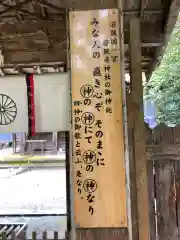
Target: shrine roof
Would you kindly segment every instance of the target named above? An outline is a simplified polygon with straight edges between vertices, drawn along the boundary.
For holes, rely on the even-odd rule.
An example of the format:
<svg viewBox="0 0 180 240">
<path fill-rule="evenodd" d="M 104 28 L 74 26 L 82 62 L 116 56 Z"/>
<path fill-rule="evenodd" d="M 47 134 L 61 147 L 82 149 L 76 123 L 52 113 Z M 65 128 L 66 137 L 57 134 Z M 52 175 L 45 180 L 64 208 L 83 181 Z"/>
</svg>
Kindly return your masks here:
<svg viewBox="0 0 180 240">
<path fill-rule="evenodd" d="M 69 10 L 88 10 L 95 9 L 118 8 L 118 0 L 103 0 L 99 1 L 95 0 L 88 1 L 80 0 L 42 0 L 38 1 L 32 0 L 5 0 L 0 2 L 0 44 L 1 50 L 4 60 L 4 64 L 0 69 L 0 75 L 13 74 L 12 68 L 16 72 L 25 72 L 32 67 L 33 71 L 40 72 L 43 70 L 45 72 L 63 71 L 67 64 L 67 15 Z M 123 12 L 124 40 L 125 72 L 129 72 L 130 65 L 129 54 L 129 20 L 135 16 L 140 16 L 141 24 L 141 37 L 142 59 L 142 69 L 149 77 L 162 58 L 167 43 L 177 19 L 179 12 L 180 0 L 123 0 L 122 5 Z"/>
</svg>

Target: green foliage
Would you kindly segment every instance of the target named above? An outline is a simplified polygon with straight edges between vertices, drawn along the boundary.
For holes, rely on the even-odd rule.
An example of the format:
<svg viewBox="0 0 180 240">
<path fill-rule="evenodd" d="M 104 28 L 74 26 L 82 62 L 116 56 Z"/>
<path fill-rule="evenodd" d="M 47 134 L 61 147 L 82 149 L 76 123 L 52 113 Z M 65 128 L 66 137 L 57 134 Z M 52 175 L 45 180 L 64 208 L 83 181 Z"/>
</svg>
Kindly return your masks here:
<svg viewBox="0 0 180 240">
<path fill-rule="evenodd" d="M 144 89 L 144 99 L 152 99 L 155 101 L 157 108 L 157 121 L 160 123 L 164 123 L 170 126 L 174 126 L 180 123 L 180 18 L 179 18 L 172 34 L 172 36 L 162 60 L 160 65 L 157 69 L 153 74 L 150 80 Z"/>
</svg>

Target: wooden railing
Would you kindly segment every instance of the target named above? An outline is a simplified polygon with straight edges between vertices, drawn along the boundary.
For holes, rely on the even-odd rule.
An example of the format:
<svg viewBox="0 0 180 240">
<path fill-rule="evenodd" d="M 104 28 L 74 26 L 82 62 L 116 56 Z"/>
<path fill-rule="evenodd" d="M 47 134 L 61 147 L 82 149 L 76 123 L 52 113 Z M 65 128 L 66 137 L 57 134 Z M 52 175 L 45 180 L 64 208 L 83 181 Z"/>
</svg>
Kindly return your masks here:
<svg viewBox="0 0 180 240">
<path fill-rule="evenodd" d="M 41 237 L 37 237 L 37 232 L 32 232 L 32 233 L 31 237 L 27 237 L 26 231 L 23 231 L 18 234 L 17 233 L 16 231 L 13 231 L 9 234 L 8 235 L 6 231 L 0 233 L 0 240 L 42 240 L 40 239 L 45 240 L 63 240 L 67 239 L 67 237 L 63 238 L 65 239 L 59 238 L 59 235 L 57 231 L 54 231 L 53 236 L 52 238 L 52 236 L 50 237 L 48 236 L 48 232 L 46 231 L 43 232 Z"/>
</svg>

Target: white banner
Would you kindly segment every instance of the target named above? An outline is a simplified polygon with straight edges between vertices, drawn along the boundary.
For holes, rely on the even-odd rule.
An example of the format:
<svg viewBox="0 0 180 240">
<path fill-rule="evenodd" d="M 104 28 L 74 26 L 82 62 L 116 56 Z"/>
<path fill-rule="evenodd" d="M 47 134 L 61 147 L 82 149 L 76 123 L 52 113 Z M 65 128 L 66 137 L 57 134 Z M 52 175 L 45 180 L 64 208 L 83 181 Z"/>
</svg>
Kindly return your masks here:
<svg viewBox="0 0 180 240">
<path fill-rule="evenodd" d="M 69 91 L 68 74 L 50 74 L 46 75 L 33 75 L 34 83 L 34 94 L 35 116 L 35 132 L 43 132 L 66 131 L 69 129 Z M 14 76 L 12 77 L 8 77 L 0 78 L 0 133 L 9 133 L 24 132 L 28 133 L 29 128 L 28 123 L 28 104 L 27 93 L 26 76 Z"/>
<path fill-rule="evenodd" d="M 0 133 L 7 133 L 24 132 L 28 132 L 28 110 L 27 105 L 28 107 L 27 96 L 27 90 L 26 84 L 25 77 L 21 76 L 17 77 L 8 77 L 0 78 Z"/>
</svg>

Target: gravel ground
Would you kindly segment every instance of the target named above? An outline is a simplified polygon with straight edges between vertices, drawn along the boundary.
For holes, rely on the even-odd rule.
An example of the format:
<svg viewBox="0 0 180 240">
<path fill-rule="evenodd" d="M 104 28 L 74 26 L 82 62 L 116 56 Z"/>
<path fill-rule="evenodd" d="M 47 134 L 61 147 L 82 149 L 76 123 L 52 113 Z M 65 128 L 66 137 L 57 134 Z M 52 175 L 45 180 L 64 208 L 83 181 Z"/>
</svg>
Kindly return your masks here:
<svg viewBox="0 0 180 240">
<path fill-rule="evenodd" d="M 26 214 L 43 213 L 66 214 L 66 186 L 65 169 L 60 168 L 58 169 L 32 169 L 28 171 L 11 177 L 5 178 L 0 179 L 1 192 L 0 205 L 0 214 Z M 8 170 L 0 170 L 0 176 L 1 172 L 7 171 Z"/>
<path fill-rule="evenodd" d="M 17 175 L 15 175 L 13 170 L 10 171 L 14 173 L 13 174 L 7 169 L 0 169 L 0 184 L 1 188 L 0 207 L 0 214 L 66 214 L 66 183 L 65 168 L 55 168 L 53 169 L 31 169 L 27 171 L 23 171 Z M 48 217 L 28 217 L 4 218 L 0 217 L 0 222 L 5 222 L 9 221 L 18 222 L 28 222 L 28 237 L 30 237 L 32 231 L 37 231 L 39 238 L 43 231 L 48 231 L 49 237 L 51 237 L 53 231 L 58 231 L 62 239 L 65 235 L 66 227 L 66 216 L 50 216 Z"/>
</svg>

